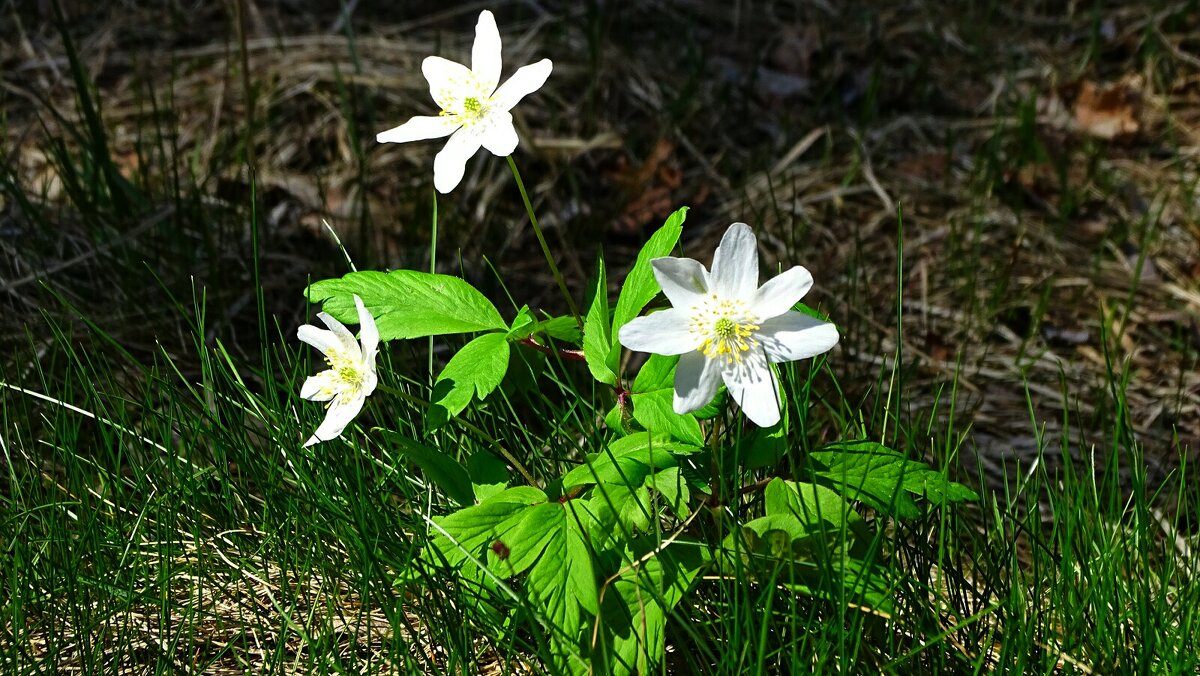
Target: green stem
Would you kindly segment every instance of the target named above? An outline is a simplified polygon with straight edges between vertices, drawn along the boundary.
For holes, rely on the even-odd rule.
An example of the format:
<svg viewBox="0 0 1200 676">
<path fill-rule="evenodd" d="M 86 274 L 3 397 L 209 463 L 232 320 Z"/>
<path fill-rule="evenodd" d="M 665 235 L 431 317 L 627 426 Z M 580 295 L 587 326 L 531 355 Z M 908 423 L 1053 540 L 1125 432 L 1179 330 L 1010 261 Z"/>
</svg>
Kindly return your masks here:
<svg viewBox="0 0 1200 676">
<path fill-rule="evenodd" d="M 538 483 L 524 465 L 519 461 L 493 437 L 475 425 L 460 418 L 455 418 L 454 422 L 473 434 L 488 445 L 515 468 L 530 485 L 537 487 Z M 376 387 L 396 397 L 427 409 L 432 404 L 420 398 L 403 391 L 384 384 L 380 383 Z"/>
<path fill-rule="evenodd" d="M 520 193 L 534 232 L 553 275 L 567 303 L 569 310 L 582 328 L 583 322 L 577 308 L 551 253 L 543 233 L 539 225 L 520 174 L 511 155 L 506 157 Z"/>
<path fill-rule="evenodd" d="M 430 258 L 429 262 L 431 274 L 436 274 L 436 262 L 438 230 L 438 221 L 437 192 L 433 192 Z M 429 384 L 432 389 L 433 383 L 434 339 L 431 335 L 428 344 L 428 368 Z"/>
</svg>

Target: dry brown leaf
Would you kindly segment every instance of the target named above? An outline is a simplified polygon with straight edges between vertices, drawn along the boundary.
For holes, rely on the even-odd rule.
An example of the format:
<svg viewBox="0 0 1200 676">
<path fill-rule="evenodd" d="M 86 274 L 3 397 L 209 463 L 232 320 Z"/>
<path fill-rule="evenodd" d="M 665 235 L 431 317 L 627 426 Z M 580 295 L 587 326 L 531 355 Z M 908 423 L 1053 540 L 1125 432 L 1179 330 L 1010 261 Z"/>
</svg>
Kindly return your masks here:
<svg viewBox="0 0 1200 676">
<path fill-rule="evenodd" d="M 1110 140 L 1120 137 L 1136 134 L 1140 128 L 1138 117 L 1141 94 L 1141 78 L 1137 76 L 1125 77 L 1116 84 L 1101 88 L 1091 81 L 1082 81 L 1073 109 L 1075 123 L 1080 130 L 1094 137 Z"/>
</svg>

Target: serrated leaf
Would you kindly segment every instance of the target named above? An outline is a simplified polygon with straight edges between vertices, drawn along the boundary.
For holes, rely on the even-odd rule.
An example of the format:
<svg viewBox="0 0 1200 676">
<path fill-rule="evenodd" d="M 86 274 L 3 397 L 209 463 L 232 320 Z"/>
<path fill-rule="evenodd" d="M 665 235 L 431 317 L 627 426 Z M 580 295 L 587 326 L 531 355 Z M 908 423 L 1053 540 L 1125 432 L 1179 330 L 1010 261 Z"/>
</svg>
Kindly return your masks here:
<svg viewBox="0 0 1200 676">
<path fill-rule="evenodd" d="M 780 514 L 796 516 L 806 528 L 817 529 L 826 525 L 836 527 L 846 524 L 853 524 L 862 520 L 860 515 L 852 509 L 844 497 L 827 487 L 809 483 L 799 483 L 776 478 L 770 481 L 764 491 L 765 512 L 768 516 Z"/>
<path fill-rule="evenodd" d="M 529 337 L 536 330 L 538 325 L 527 304 L 521 307 L 513 321 L 512 321 L 506 334 L 509 340 L 520 340 Z"/>
<path fill-rule="evenodd" d="M 561 505 L 550 503 L 555 509 L 538 513 L 546 521 L 544 533 L 548 533 L 540 556 L 530 569 L 526 579 L 526 587 L 536 607 L 542 610 L 553 640 L 563 646 L 554 652 L 561 653 L 563 647 L 574 648 L 583 624 L 580 609 L 597 606 L 590 596 L 579 597 L 590 585 L 591 593 L 595 594 L 594 572 L 591 557 L 577 530 L 570 525 L 566 509 Z M 584 582 L 588 580 L 593 581 L 589 586 Z"/>
<path fill-rule="evenodd" d="M 851 499 L 860 500 L 883 514 L 906 518 L 916 518 L 922 513 L 909 494 L 921 496 L 938 506 L 961 501 L 978 499 L 977 493 L 965 486 L 949 481 L 939 472 L 920 462 L 910 460 L 897 452 L 878 443 L 866 440 L 832 444 L 809 454 L 809 460 L 815 464 L 813 474 L 843 488 L 843 495 Z"/>
<path fill-rule="evenodd" d="M 578 323 L 572 316 L 550 318 L 539 322 L 536 332 L 542 333 L 556 340 L 567 342 L 573 345 L 581 345 L 582 335 Z"/>
<path fill-rule="evenodd" d="M 639 371 L 631 387 L 631 392 L 638 393 L 645 393 L 665 389 L 673 389 L 675 373 L 679 357 L 655 354 L 651 354 Z"/>
<path fill-rule="evenodd" d="M 692 415 L 675 413 L 673 406 L 673 389 L 663 389 L 645 393 L 636 393 L 631 395 L 633 406 L 633 418 L 644 428 L 655 435 L 666 435 L 697 446 L 704 445 L 704 438 L 697 420 Z"/>
<path fill-rule="evenodd" d="M 381 429 L 381 434 L 394 444 L 404 457 L 420 468 L 428 480 L 438 487 L 444 493 L 460 505 L 467 506 L 474 504 L 475 497 L 467 470 L 452 457 L 445 453 L 428 447 L 393 431 Z"/>
<path fill-rule="evenodd" d="M 616 383 L 615 364 L 610 364 L 609 355 L 613 350 L 605 268 L 603 258 L 599 258 L 598 264 L 597 278 L 593 289 L 591 302 L 584 323 L 583 345 L 585 360 L 592 375 L 597 381 L 611 385 Z"/>
<path fill-rule="evenodd" d="M 507 485 L 509 478 L 508 470 L 504 462 L 487 451 L 479 450 L 474 453 L 468 458 L 466 466 L 476 500 L 482 502 L 504 490 Z"/>
<path fill-rule="evenodd" d="M 563 490 L 594 483 L 640 485 L 651 471 L 676 466 L 678 462 L 672 453 L 670 444 L 642 437 L 632 443 L 625 441 L 632 437 L 625 437 L 611 444 L 608 452 L 590 455 L 586 463 L 571 470 L 562 479 Z"/>
<path fill-rule="evenodd" d="M 510 352 L 509 344 L 504 333 L 488 333 L 473 339 L 451 358 L 436 380 L 428 416 L 430 424 L 435 427 L 458 415 L 474 398 L 482 400 L 499 385 L 508 369 Z"/>
<path fill-rule="evenodd" d="M 460 278 L 411 270 L 397 270 L 387 273 L 373 271 L 351 272 L 341 278 L 318 281 L 307 288 L 305 294 L 310 302 L 322 303 L 326 312 L 343 323 L 356 323 L 358 319 L 352 296 L 357 294 L 374 317 L 382 341 L 439 335 L 508 329 L 507 325 L 493 304 L 480 292 Z"/>
<path fill-rule="evenodd" d="M 675 455 L 688 455 L 706 450 L 702 447 L 681 442 L 653 437 L 647 432 L 637 432 L 615 440 L 609 443 L 608 449 L 614 456 L 621 456 L 637 452 L 649 447 L 654 447 L 660 450 L 665 450 Z"/>
<path fill-rule="evenodd" d="M 510 532 L 505 542 L 510 552 L 506 559 L 497 565 L 493 564 L 493 569 L 508 575 L 513 575 L 523 572 L 541 556 L 549 540 L 554 537 L 565 527 L 562 505 L 555 502 L 548 502 L 531 508 L 524 512 L 520 521 Z M 492 561 L 491 554 L 488 562 Z"/>
<path fill-rule="evenodd" d="M 670 612 L 691 587 L 708 560 L 703 545 L 682 540 L 662 550 L 657 542 L 634 542 L 634 553 L 655 552 L 640 565 L 625 567 L 604 600 L 603 613 L 606 643 L 602 647 L 603 652 L 595 657 L 596 662 L 608 667 L 601 672 L 619 676 L 656 673 L 664 655 L 666 614 Z"/>
<path fill-rule="evenodd" d="M 623 483 L 607 483 L 599 484 L 595 487 L 590 502 L 590 508 L 596 513 L 607 519 L 607 514 L 612 514 L 623 533 L 636 533 L 646 531 L 654 513 L 650 500 L 648 488 L 639 481 L 639 485 L 633 486 Z"/>
<path fill-rule="evenodd" d="M 479 505 L 463 509 L 444 517 L 434 517 L 434 521 L 449 535 L 438 533 L 433 543 L 450 565 L 458 565 L 472 557 L 482 557 L 484 546 L 492 544 L 495 540 L 519 523 L 523 512 L 532 506 L 546 502 L 546 495 L 538 489 L 528 486 L 521 486 L 508 489 L 493 496 Z"/>
<path fill-rule="evenodd" d="M 652 235 L 640 251 L 636 260 L 626 277 L 614 312 L 611 336 L 615 336 L 621 327 L 640 314 L 643 309 L 659 292 L 660 288 L 654 276 L 650 263 L 652 259 L 670 255 L 679 239 L 688 208 L 683 207 L 669 216 L 663 226 Z"/>
<path fill-rule="evenodd" d="M 604 415 L 604 420 L 605 426 L 617 435 L 626 435 L 630 433 L 630 426 L 632 419 L 630 407 L 627 403 L 623 403 L 619 401 Z"/>
<path fill-rule="evenodd" d="M 681 520 L 686 520 L 690 513 L 689 503 L 690 499 L 690 490 L 678 467 L 673 467 L 655 473 L 650 480 L 655 489 L 661 494 L 676 515 Z"/>
<path fill-rule="evenodd" d="M 582 608 L 593 616 L 599 612 L 598 589 L 592 559 L 581 524 L 577 521 L 572 522 L 572 517 L 568 514 L 567 541 L 567 557 L 572 563 L 567 572 L 569 592 L 573 594 Z"/>
</svg>

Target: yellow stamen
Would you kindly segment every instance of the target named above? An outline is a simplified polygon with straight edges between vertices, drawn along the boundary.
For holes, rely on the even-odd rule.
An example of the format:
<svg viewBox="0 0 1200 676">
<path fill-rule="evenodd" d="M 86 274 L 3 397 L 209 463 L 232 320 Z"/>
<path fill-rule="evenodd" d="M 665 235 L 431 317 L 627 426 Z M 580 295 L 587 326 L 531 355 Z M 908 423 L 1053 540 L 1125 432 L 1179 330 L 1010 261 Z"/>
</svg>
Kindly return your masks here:
<svg viewBox="0 0 1200 676">
<path fill-rule="evenodd" d="M 743 301 L 722 299 L 712 293 L 696 307 L 689 326 L 690 331 L 703 337 L 699 350 L 710 359 L 724 358 L 732 363 L 741 363 L 743 354 L 759 344 L 754 335 L 760 328 L 755 317 Z"/>
</svg>

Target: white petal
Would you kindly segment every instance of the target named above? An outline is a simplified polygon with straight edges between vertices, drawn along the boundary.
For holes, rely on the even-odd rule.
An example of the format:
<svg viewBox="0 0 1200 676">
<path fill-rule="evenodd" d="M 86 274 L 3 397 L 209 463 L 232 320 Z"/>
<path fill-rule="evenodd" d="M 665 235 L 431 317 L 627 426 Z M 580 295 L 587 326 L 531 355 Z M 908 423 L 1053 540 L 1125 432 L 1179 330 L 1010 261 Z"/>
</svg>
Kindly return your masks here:
<svg viewBox="0 0 1200 676">
<path fill-rule="evenodd" d="M 486 123 L 486 127 L 482 132 L 480 140 L 484 148 L 499 157 L 505 157 L 512 154 L 517 147 L 519 139 L 513 123 L 511 114 L 506 110 L 497 110 L 489 113 Z"/>
<path fill-rule="evenodd" d="M 325 419 L 304 445 L 309 446 L 319 442 L 336 438 L 341 435 L 345 428 L 357 415 L 363 407 L 365 398 L 361 396 L 344 403 L 336 402 L 328 408 Z"/>
<path fill-rule="evenodd" d="M 552 62 L 548 59 L 544 59 L 536 63 L 521 67 L 503 84 L 496 91 L 492 97 L 492 105 L 502 110 L 509 110 L 513 107 L 525 96 L 541 88 L 552 71 Z"/>
<path fill-rule="evenodd" d="M 448 193 L 458 185 L 464 174 L 466 162 L 474 155 L 481 145 L 478 136 L 465 129 L 461 129 L 452 135 L 444 148 L 436 155 L 434 165 L 434 183 L 437 190 L 442 193 Z"/>
<path fill-rule="evenodd" d="M 723 298 L 750 301 L 758 286 L 758 259 L 756 238 L 747 224 L 735 223 L 728 228 L 715 252 L 710 277 L 710 288 Z"/>
<path fill-rule="evenodd" d="M 378 379 L 373 364 L 369 364 L 369 368 L 363 375 L 364 379 L 361 388 L 361 396 L 365 398 L 374 392 L 378 383 Z"/>
<path fill-rule="evenodd" d="M 377 134 L 377 143 L 398 143 L 444 137 L 450 135 L 460 126 L 450 116 L 416 116 L 399 126 Z"/>
<path fill-rule="evenodd" d="M 838 331 L 834 325 L 795 311 L 789 311 L 784 314 L 767 320 L 761 324 L 757 335 L 770 361 L 777 363 L 809 358 L 830 350 L 839 340 Z"/>
<path fill-rule="evenodd" d="M 692 259 L 669 257 L 652 259 L 651 264 L 655 277 L 663 291 L 674 307 L 684 309 L 691 307 L 700 301 L 709 292 L 709 274 L 702 264 Z"/>
<path fill-rule="evenodd" d="M 313 376 L 308 377 L 302 386 L 300 396 L 306 400 L 315 401 L 327 401 L 333 398 L 337 393 L 336 385 L 340 382 L 336 372 L 331 369 L 320 372 Z"/>
<path fill-rule="evenodd" d="M 777 316 L 789 311 L 807 292 L 812 287 L 813 279 L 808 270 L 800 266 L 796 266 L 769 280 L 757 290 L 751 303 L 751 308 L 762 321 Z"/>
<path fill-rule="evenodd" d="M 701 352 L 697 350 L 681 355 L 677 368 L 674 384 L 674 402 L 673 407 L 676 413 L 684 414 L 699 410 L 712 401 L 718 390 L 721 380 L 721 369 L 717 362 L 708 358 Z"/>
<path fill-rule="evenodd" d="M 429 56 L 422 62 L 422 71 L 429 84 L 431 95 L 440 108 L 444 110 L 448 109 L 454 101 L 460 98 L 464 92 L 473 92 L 475 88 L 475 76 L 465 65 L 437 56 Z"/>
<path fill-rule="evenodd" d="M 678 355 L 697 350 L 703 338 L 698 334 L 688 330 L 688 317 L 683 310 L 672 308 L 636 318 L 621 327 L 618 333 L 619 343 L 632 350 L 665 355 Z"/>
<path fill-rule="evenodd" d="M 722 375 L 731 399 L 739 405 L 746 417 L 761 427 L 771 427 L 780 420 L 780 400 L 777 382 L 762 352 L 750 352 L 741 362 L 724 367 Z"/>
<path fill-rule="evenodd" d="M 369 371 L 373 373 L 379 338 L 378 330 L 373 317 L 358 296 L 353 296 L 355 302 L 360 322 L 360 335 L 362 358 Z"/>
<path fill-rule="evenodd" d="M 482 89 L 489 94 L 495 90 L 498 83 L 501 70 L 501 40 L 494 17 L 490 11 L 484 9 L 480 14 L 476 28 L 476 35 L 472 51 L 471 69 L 478 80 Z"/>
<path fill-rule="evenodd" d="M 319 328 L 315 326 L 306 324 L 298 328 L 297 333 L 298 339 L 320 350 L 323 354 L 327 354 L 331 351 L 339 352 L 342 348 L 342 343 L 333 332 Z"/>
<path fill-rule="evenodd" d="M 317 316 L 332 332 L 338 339 L 340 346 L 341 354 L 350 357 L 356 361 L 362 360 L 362 353 L 359 345 L 353 334 L 340 322 L 327 313 L 321 312 Z"/>
</svg>

